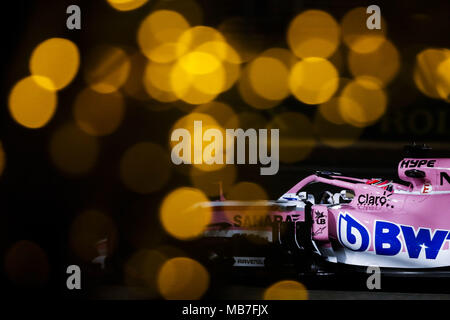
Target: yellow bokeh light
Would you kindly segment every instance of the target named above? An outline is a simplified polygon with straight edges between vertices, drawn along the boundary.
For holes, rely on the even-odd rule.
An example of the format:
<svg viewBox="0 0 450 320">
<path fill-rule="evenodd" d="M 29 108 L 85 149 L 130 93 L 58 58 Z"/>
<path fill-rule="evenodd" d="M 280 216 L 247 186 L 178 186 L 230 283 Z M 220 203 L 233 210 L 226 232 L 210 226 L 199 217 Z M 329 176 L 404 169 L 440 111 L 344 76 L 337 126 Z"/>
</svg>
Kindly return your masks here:
<svg viewBox="0 0 450 320">
<path fill-rule="evenodd" d="M 59 90 L 67 86 L 74 78 L 78 71 L 80 60 L 78 48 L 72 41 L 62 38 L 52 38 L 47 40 L 46 40 L 37 46 L 32 53 L 30 61 L 30 71 L 32 75 L 39 76 L 34 78 L 39 85 L 49 90 Z"/>
<path fill-rule="evenodd" d="M 419 90 L 428 97 L 436 99 L 445 98 L 445 91 L 446 83 L 445 79 L 449 77 L 447 72 L 444 70 L 446 65 L 443 63 L 450 59 L 450 50 L 446 49 L 432 49 L 426 49 L 420 52 L 416 57 L 416 62 L 414 72 L 414 81 Z"/>
<path fill-rule="evenodd" d="M 175 60 L 185 53 L 187 48 L 179 44 L 179 37 L 189 28 L 189 24 L 183 16 L 177 12 L 169 10 L 158 10 L 151 13 L 141 24 L 139 28 L 137 40 L 141 50 L 150 60 L 160 63 L 167 63 Z"/>
<path fill-rule="evenodd" d="M 220 93 L 225 89 L 226 77 L 225 71 L 218 59 L 210 55 L 209 61 L 218 67 L 210 73 L 202 74 L 190 73 L 180 60 L 173 66 L 170 76 L 170 81 L 173 92 L 177 97 L 187 103 L 195 105 L 207 103 L 213 100 Z M 202 69 L 214 69 L 214 66 L 203 66 Z M 199 60 L 194 64 L 201 65 L 202 61 Z M 197 60 L 200 56 L 196 56 Z"/>
<path fill-rule="evenodd" d="M 333 17 L 324 11 L 316 10 L 307 10 L 294 18 L 289 27 L 287 36 L 288 44 L 295 55 L 301 58 L 312 57 L 319 57 L 326 58 L 332 55 L 338 47 L 340 38 L 340 29 L 338 24 Z"/>
<path fill-rule="evenodd" d="M 109 46 L 99 46 L 92 51 L 85 66 L 85 71 L 84 73 L 85 79 L 91 89 L 101 93 L 110 93 L 118 90 L 126 81 L 129 75 L 131 65 L 130 60 L 124 50 L 117 47 Z"/>
<path fill-rule="evenodd" d="M 281 100 L 287 97 L 289 93 L 288 81 L 289 70 L 281 61 L 274 58 L 261 56 L 257 58 L 250 63 L 249 76 L 250 84 L 255 92 L 262 97 L 269 100 Z"/>
<path fill-rule="evenodd" d="M 39 85 L 38 82 L 42 83 L 47 80 L 39 76 L 29 76 L 19 81 L 13 88 L 9 96 L 9 110 L 14 120 L 25 127 L 34 129 L 42 127 L 48 123 L 53 116 L 55 112 L 57 104 L 57 97 L 56 92 L 46 89 Z"/>
<path fill-rule="evenodd" d="M 371 78 L 359 77 L 347 85 L 343 90 L 341 95 L 343 99 L 339 99 L 339 108 L 341 116 L 347 123 L 357 127 L 365 127 L 378 121 L 385 112 L 387 107 L 387 96 L 377 81 L 375 81 Z"/>
<path fill-rule="evenodd" d="M 325 59 L 319 58 L 306 58 L 294 65 L 289 76 L 289 86 L 292 93 L 297 99 L 306 104 L 320 104 L 325 102 L 331 98 L 338 88 L 339 82 L 338 72 L 332 63 Z"/>
<path fill-rule="evenodd" d="M 121 123 L 125 112 L 124 104 L 124 100 L 120 92 L 115 92 L 107 94 L 102 94 L 87 88 L 80 93 L 76 99 L 73 112 L 76 123 L 83 131 L 91 135 L 98 136 L 108 135 L 115 131 Z"/>
<path fill-rule="evenodd" d="M 196 26 L 189 29 L 182 33 L 178 40 L 178 51 L 180 55 L 190 51 L 197 51 L 197 48 L 207 43 L 212 42 L 225 42 L 225 39 L 221 33 L 217 30 L 211 27 L 203 26 Z"/>
<path fill-rule="evenodd" d="M 238 89 L 241 96 L 244 101 L 249 105 L 257 109 L 268 109 L 272 108 L 281 103 L 282 100 L 272 100 L 266 99 L 255 92 L 251 83 L 250 78 L 250 64 L 247 64 L 243 70 L 240 78 L 238 84 Z"/>
<path fill-rule="evenodd" d="M 371 77 L 379 81 L 381 86 L 386 86 L 395 76 L 397 74 L 400 67 L 400 56 L 398 51 L 391 41 L 386 40 L 376 49 L 368 53 L 363 53 L 363 54 L 352 51 L 349 52 L 348 59 L 349 69 L 354 77 L 358 77 L 362 76 Z"/>
<path fill-rule="evenodd" d="M 220 67 L 221 63 L 216 57 L 208 53 L 199 51 L 194 51 L 187 54 L 180 58 L 179 63 L 182 68 L 187 72 L 194 75 L 199 75 L 208 74 L 213 72 Z"/>
<path fill-rule="evenodd" d="M 275 283 L 265 290 L 263 297 L 264 300 L 308 300 L 308 292 L 305 286 L 299 282 L 291 280 L 284 280 Z"/>
<path fill-rule="evenodd" d="M 78 215 L 73 221 L 70 229 L 69 238 L 70 245 L 75 254 L 84 261 L 90 262 L 95 258 L 100 255 L 96 244 L 101 240 L 107 239 L 107 248 L 106 250 L 108 255 L 112 255 L 114 249 L 117 236 L 117 229 L 112 219 L 107 215 L 99 211 L 93 210 L 87 210 Z"/>
<path fill-rule="evenodd" d="M 208 288 L 210 279 L 208 271 L 198 262 L 192 259 L 185 257 L 178 257 L 169 260 L 162 266 L 158 274 L 158 285 L 160 293 L 166 300 L 191 300 L 200 299 L 204 294 Z"/>
<path fill-rule="evenodd" d="M 134 10 L 142 6 L 148 2 L 148 0 L 107 0 L 108 3 L 115 9 L 119 11 L 129 11 Z"/>
<path fill-rule="evenodd" d="M 202 44 L 196 47 L 195 51 L 200 52 L 208 53 L 218 58 L 223 62 L 228 62 L 234 64 L 241 64 L 241 59 L 237 51 L 233 48 L 227 43 L 223 41 L 209 41 Z"/>
<path fill-rule="evenodd" d="M 183 187 L 173 191 L 164 198 L 160 208 L 160 219 L 163 227 L 170 235 L 178 239 L 187 240 L 195 238 L 201 235 L 211 220 L 211 208 L 207 206 L 203 206 L 202 203 L 206 203 L 209 201 L 206 195 L 198 189 Z"/>
<path fill-rule="evenodd" d="M 50 268 L 48 257 L 44 250 L 35 243 L 25 240 L 21 240 L 16 243 L 10 248 L 8 250 L 4 258 L 4 270 L 8 278 L 16 285 L 32 287 L 37 287 L 45 285 L 48 280 Z"/>
<path fill-rule="evenodd" d="M 72 124 L 66 124 L 53 133 L 50 142 L 50 153 L 53 163 L 63 172 L 71 174 L 84 174 L 91 170 L 95 164 L 99 153 L 99 144 L 96 138 L 85 133 Z"/>
<path fill-rule="evenodd" d="M 449 56 L 446 60 L 440 63 L 437 69 L 438 81 L 437 90 L 441 98 L 448 102 L 450 102 L 450 58 Z"/>
<path fill-rule="evenodd" d="M 166 185 L 170 177 L 171 170 L 169 165 L 170 161 L 168 154 L 161 146 L 148 142 L 140 142 L 128 149 L 123 156 L 120 163 L 120 176 L 126 187 L 135 192 L 142 194 L 147 194 L 159 190 Z"/>
<path fill-rule="evenodd" d="M 279 129 L 279 152 L 280 161 L 287 163 L 293 163 L 305 159 L 310 153 L 316 144 L 313 132 L 313 127 L 311 121 L 304 115 L 300 113 L 290 112 L 285 112 L 276 116 L 268 125 L 268 129 Z"/>
<path fill-rule="evenodd" d="M 381 16 L 381 29 L 368 29 L 366 25 L 366 21 L 369 16 L 367 15 L 365 7 L 358 7 L 348 12 L 343 18 L 341 23 L 341 27 L 343 39 L 346 45 L 352 50 L 359 53 L 368 53 L 376 50 L 385 40 L 387 25 L 385 21 Z"/>
<path fill-rule="evenodd" d="M 340 113 L 339 105 L 339 101 L 340 99 L 344 99 L 346 98 L 338 97 L 334 97 L 319 106 L 319 111 L 323 118 L 327 120 L 329 122 L 339 125 L 344 124 L 346 123 L 344 119 L 342 117 Z"/>
</svg>

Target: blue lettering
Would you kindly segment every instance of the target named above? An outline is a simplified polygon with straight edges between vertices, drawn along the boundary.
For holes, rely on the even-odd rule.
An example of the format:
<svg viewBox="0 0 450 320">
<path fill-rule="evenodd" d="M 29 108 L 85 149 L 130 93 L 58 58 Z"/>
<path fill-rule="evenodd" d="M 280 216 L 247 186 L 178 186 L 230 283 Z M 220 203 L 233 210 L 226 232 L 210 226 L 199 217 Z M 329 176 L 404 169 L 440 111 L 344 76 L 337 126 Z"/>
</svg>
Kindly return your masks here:
<svg viewBox="0 0 450 320">
<path fill-rule="evenodd" d="M 432 238 L 430 229 L 419 228 L 417 235 L 416 235 L 413 227 L 409 226 L 402 226 L 402 231 L 404 236 L 405 242 L 408 252 L 410 258 L 418 258 L 423 247 L 425 250 L 425 254 L 427 259 L 436 259 L 440 249 L 447 236 L 448 231 L 441 230 L 437 230 Z"/>
<path fill-rule="evenodd" d="M 376 221 L 375 226 L 375 248 L 376 254 L 385 255 L 395 255 L 399 253 L 401 249 L 401 243 L 397 236 L 400 234 L 400 228 L 395 224 L 383 221 Z"/>
</svg>

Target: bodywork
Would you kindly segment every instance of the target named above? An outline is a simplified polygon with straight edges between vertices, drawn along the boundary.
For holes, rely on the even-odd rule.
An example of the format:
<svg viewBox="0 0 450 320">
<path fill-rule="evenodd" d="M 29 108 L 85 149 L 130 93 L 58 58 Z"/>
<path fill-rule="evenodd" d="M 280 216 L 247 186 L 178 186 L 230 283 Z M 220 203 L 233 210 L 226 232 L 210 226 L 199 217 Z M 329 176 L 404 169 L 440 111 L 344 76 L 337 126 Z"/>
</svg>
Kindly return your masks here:
<svg viewBox="0 0 450 320">
<path fill-rule="evenodd" d="M 257 236 L 276 248 L 283 248 L 292 255 L 297 251 L 313 255 L 317 259 L 330 263 L 360 266 L 373 266 L 408 269 L 450 267 L 450 159 L 436 158 L 405 158 L 398 164 L 398 173 L 401 183 L 380 179 L 362 179 L 344 176 L 330 172 L 318 172 L 303 179 L 285 193 L 276 201 L 256 201 L 252 202 L 232 201 L 219 201 L 202 204 L 211 207 L 213 211 L 212 221 L 204 234 L 204 238 L 217 238 L 230 239 L 238 235 Z M 238 261 L 250 261 L 248 266 L 263 265 L 263 260 L 256 258 L 247 257 Z M 308 191 L 309 187 L 319 184 L 320 197 Z M 235 266 L 240 266 L 235 256 Z"/>
</svg>

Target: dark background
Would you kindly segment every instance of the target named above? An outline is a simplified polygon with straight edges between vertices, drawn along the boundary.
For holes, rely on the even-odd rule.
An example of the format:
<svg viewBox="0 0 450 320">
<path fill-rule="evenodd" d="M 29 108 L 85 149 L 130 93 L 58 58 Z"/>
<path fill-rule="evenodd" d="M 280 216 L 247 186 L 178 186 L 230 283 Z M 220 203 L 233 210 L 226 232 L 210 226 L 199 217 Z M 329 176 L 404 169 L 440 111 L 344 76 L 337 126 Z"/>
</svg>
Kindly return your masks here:
<svg viewBox="0 0 450 320">
<path fill-rule="evenodd" d="M 119 229 L 119 240 L 115 260 L 124 261 L 131 253 L 133 231 L 142 223 L 149 224 L 148 216 L 142 212 L 157 211 L 161 200 L 169 191 L 177 187 L 190 184 L 187 177 L 177 173 L 173 174 L 168 184 L 161 190 L 145 196 L 135 194 L 127 190 L 121 183 L 117 173 L 118 160 L 128 146 L 137 141 L 147 140 L 166 145 L 169 131 L 174 121 L 185 114 L 176 108 L 156 113 L 139 107 L 142 102 L 128 100 L 125 118 L 119 130 L 109 136 L 102 138 L 100 159 L 94 170 L 87 176 L 74 178 L 64 175 L 52 165 L 48 151 L 48 142 L 51 134 L 60 124 L 70 120 L 73 99 L 85 83 L 79 73 L 70 86 L 58 93 L 59 105 L 54 118 L 44 127 L 38 130 L 29 130 L 13 121 L 7 107 L 7 98 L 14 83 L 28 74 L 28 59 L 34 47 L 49 37 L 65 37 L 77 43 L 82 58 L 90 48 L 99 43 L 134 45 L 137 25 L 153 7 L 155 1 L 150 1 L 141 9 L 123 14 L 114 10 L 104 1 L 35 1 L 15 0 L 2 3 L 2 57 L 3 66 L 1 91 L 0 136 L 7 157 L 6 168 L 0 180 L 0 260 L 14 242 L 25 239 L 36 243 L 47 252 L 50 264 L 50 282 L 44 287 L 34 288 L 14 286 L 2 271 L 0 277 L 2 290 L 9 288 L 12 295 L 34 294 L 37 290 L 41 296 L 77 296 L 65 289 L 65 270 L 68 264 L 80 263 L 70 250 L 68 243 L 68 232 L 71 222 L 77 213 L 90 206 L 110 212 Z M 450 134 L 449 103 L 428 98 L 418 91 L 413 82 L 412 74 L 416 54 L 427 47 L 450 47 L 450 1 L 397 1 L 393 2 L 351 1 L 249 0 L 245 1 L 200 0 L 204 15 L 204 24 L 215 27 L 228 16 L 242 16 L 253 23 L 252 37 L 264 37 L 267 48 L 275 46 L 285 46 L 285 35 L 288 24 L 300 11 L 312 8 L 323 9 L 330 13 L 339 21 L 346 12 L 357 6 L 379 5 L 383 16 L 389 24 L 388 36 L 395 44 L 401 53 L 401 70 L 387 89 L 390 100 L 387 112 L 379 122 L 365 129 L 357 144 L 340 150 L 318 144 L 307 159 L 294 165 L 281 165 L 277 176 L 259 176 L 259 166 L 239 166 L 239 180 L 253 181 L 263 186 L 271 198 L 277 197 L 312 170 L 328 168 L 357 176 L 383 176 L 396 179 L 396 164 L 402 156 L 402 145 L 412 142 L 426 142 L 439 151 L 450 149 L 449 139 Z M 300 111 L 312 118 L 315 110 L 290 97 L 273 109 L 260 112 L 268 119 L 282 111 Z M 82 30 L 66 30 L 66 7 L 71 4 L 79 4 L 82 12 Z M 220 96 L 219 100 L 228 102 L 235 111 L 252 109 L 239 99 L 238 91 L 234 88 Z M 155 213 L 152 230 L 147 230 L 151 245 L 163 244 L 167 237 L 161 229 Z M 120 282 L 120 270 L 114 280 Z M 341 76 L 351 77 L 346 70 Z"/>
</svg>

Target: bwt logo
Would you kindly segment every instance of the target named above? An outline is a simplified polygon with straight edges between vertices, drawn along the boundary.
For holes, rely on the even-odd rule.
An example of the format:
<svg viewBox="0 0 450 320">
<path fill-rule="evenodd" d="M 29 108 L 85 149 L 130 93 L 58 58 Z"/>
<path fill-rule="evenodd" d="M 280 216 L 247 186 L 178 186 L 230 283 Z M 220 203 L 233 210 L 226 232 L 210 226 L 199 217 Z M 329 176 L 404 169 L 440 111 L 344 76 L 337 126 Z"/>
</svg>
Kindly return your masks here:
<svg viewBox="0 0 450 320">
<path fill-rule="evenodd" d="M 416 229 L 412 226 L 404 225 L 400 225 L 392 222 L 377 220 L 375 222 L 373 236 L 373 246 L 376 255 L 395 256 L 401 252 L 404 247 L 410 259 L 419 259 L 419 257 L 432 260 L 436 259 L 445 242 L 450 239 L 450 231 L 426 228 L 420 227 Z M 339 215 L 338 235 L 340 243 L 349 249 L 356 251 L 366 251 L 369 247 L 371 240 L 371 236 L 367 228 L 346 212 Z"/>
<path fill-rule="evenodd" d="M 235 141 L 236 143 L 236 152 L 237 164 L 246 164 L 246 142 L 248 139 L 248 156 L 249 164 L 257 164 L 259 159 L 260 164 L 269 166 L 260 168 L 260 175 L 273 175 L 277 173 L 279 169 L 279 129 L 270 129 L 270 155 L 268 155 L 268 129 L 259 129 L 258 132 L 254 129 L 226 129 L 225 146 L 226 144 L 226 155 L 224 160 L 224 138 L 221 130 L 213 128 L 209 128 L 203 132 L 202 121 L 194 121 L 194 133 L 193 141 L 189 130 L 182 128 L 175 129 L 171 135 L 171 142 L 179 142 L 172 148 L 171 157 L 172 162 L 177 165 L 184 164 L 234 164 L 235 162 Z M 193 145 L 194 160 L 192 162 L 192 154 L 191 149 Z M 203 147 L 203 142 L 208 142 L 207 146 Z"/>
</svg>

